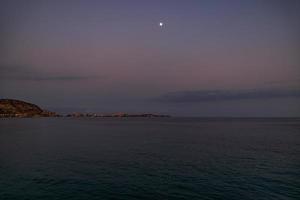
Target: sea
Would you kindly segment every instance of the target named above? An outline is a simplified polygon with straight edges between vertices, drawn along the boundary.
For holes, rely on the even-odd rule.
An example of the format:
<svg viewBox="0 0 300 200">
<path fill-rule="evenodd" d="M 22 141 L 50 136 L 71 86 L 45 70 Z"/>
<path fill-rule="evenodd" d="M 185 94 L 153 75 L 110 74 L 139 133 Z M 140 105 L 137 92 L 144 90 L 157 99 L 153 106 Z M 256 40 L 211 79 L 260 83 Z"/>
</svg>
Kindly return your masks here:
<svg viewBox="0 0 300 200">
<path fill-rule="evenodd" d="M 172 118 L 28 118 L 0 119 L 0 200 L 7 200 L 85 200 L 174 200 L 203 200 L 300 200 L 300 118 L 186 118 L 174 117 Z"/>
</svg>

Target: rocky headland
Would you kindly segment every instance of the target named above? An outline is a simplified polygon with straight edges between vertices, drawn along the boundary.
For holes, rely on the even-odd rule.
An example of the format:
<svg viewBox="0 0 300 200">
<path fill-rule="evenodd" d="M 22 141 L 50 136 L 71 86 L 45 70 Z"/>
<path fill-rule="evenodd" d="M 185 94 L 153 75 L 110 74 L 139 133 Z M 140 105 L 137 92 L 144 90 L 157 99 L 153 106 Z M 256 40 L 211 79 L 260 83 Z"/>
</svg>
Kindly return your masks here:
<svg viewBox="0 0 300 200">
<path fill-rule="evenodd" d="M 0 99 L 0 118 L 25 117 L 77 117 L 75 118 L 82 117 L 88 117 L 92 118 L 97 117 L 115 117 L 119 118 L 132 117 L 141 117 L 145 118 L 164 117 L 171 117 L 168 115 L 155 114 L 147 113 L 138 114 L 118 113 L 109 114 L 89 113 L 73 113 L 65 115 L 60 115 L 54 112 L 49 111 L 45 110 L 34 104 L 23 101 L 12 99 Z"/>
<path fill-rule="evenodd" d="M 0 99 L 0 116 L 1 118 L 20 117 L 56 117 L 60 116 L 57 113 L 44 110 L 38 106 L 34 104 L 23 101 L 12 99 Z"/>
</svg>

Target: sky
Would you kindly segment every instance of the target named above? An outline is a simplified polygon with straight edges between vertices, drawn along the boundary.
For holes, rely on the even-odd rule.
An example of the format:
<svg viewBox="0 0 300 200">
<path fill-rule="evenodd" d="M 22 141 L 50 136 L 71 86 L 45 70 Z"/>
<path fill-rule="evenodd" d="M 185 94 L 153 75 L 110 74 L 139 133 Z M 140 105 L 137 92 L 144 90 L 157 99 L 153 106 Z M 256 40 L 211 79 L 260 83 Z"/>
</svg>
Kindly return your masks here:
<svg viewBox="0 0 300 200">
<path fill-rule="evenodd" d="M 148 112 L 184 116 L 273 117 L 300 117 L 300 0 L 163 0 L 81 0 L 1 0 L 0 5 L 0 98 L 10 98 L 28 101 L 50 110 L 63 113 L 72 112 L 94 112 L 105 113 L 120 112 L 141 113 Z M 160 22 L 165 23 L 161 28 Z"/>
</svg>

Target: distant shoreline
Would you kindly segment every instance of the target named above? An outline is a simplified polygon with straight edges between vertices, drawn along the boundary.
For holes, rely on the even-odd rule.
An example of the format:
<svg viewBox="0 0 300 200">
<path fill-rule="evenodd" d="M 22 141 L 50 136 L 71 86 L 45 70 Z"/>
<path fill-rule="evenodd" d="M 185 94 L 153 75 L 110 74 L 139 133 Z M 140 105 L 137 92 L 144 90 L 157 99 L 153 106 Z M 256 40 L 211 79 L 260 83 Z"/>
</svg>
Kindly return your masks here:
<svg viewBox="0 0 300 200">
<path fill-rule="evenodd" d="M 75 112 L 70 114 L 62 115 L 55 112 L 53 112 L 45 110 L 34 104 L 19 100 L 11 99 L 0 99 L 0 118 L 25 118 L 48 117 L 72 117 L 81 118 L 83 117 L 88 118 L 86 117 L 93 118 L 101 118 L 99 117 L 105 118 L 109 117 L 120 118 L 130 118 L 134 117 L 153 118 L 172 117 L 169 115 L 156 114 L 148 113 L 137 114 L 121 113 L 123 112 L 110 114 L 88 113 L 83 113 Z"/>
</svg>

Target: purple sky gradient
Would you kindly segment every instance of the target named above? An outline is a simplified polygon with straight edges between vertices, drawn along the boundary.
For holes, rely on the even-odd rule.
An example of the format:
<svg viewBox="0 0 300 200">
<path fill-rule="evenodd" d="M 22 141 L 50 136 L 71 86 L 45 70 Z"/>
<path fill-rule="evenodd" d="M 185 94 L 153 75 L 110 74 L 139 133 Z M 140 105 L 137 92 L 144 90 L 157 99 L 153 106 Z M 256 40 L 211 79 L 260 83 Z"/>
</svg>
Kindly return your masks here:
<svg viewBox="0 0 300 200">
<path fill-rule="evenodd" d="M 215 102 L 183 102 L 179 105 L 175 102 L 162 102 L 154 100 L 169 93 L 189 91 L 193 92 L 219 90 L 224 91 L 235 91 L 300 90 L 300 80 L 300 12 L 300 2 L 296 0 L 265 0 L 233 1 L 167 0 L 162 1 L 154 0 L 80 0 L 26 1 L 4 0 L 0 2 L 0 90 L 1 98 L 13 98 L 27 100 L 58 112 L 83 111 L 108 112 L 122 111 L 129 112 L 155 112 L 188 116 L 300 116 L 299 96 L 287 96 L 264 98 L 226 100 Z M 159 21 L 165 22 L 163 28 L 158 25 Z"/>
</svg>

